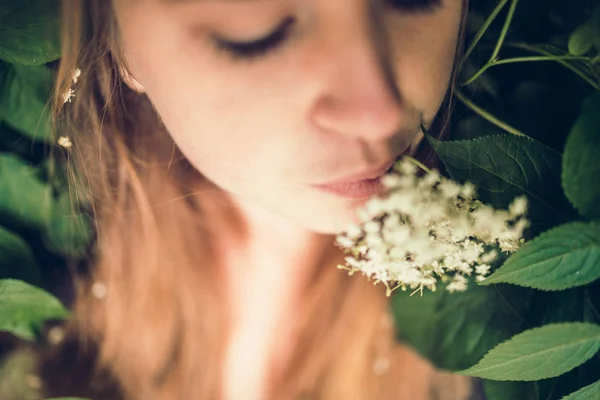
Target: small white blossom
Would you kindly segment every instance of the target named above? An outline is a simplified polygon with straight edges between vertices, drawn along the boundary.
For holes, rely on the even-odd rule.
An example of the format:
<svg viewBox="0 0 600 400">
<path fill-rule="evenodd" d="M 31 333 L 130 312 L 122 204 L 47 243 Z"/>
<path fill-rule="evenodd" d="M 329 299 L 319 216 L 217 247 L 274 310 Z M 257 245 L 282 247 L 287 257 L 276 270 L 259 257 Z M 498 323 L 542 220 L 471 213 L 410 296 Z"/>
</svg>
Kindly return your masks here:
<svg viewBox="0 0 600 400">
<path fill-rule="evenodd" d="M 75 97 L 75 92 L 73 88 L 68 88 L 63 94 L 63 103 L 71 102 L 73 97 Z M 78 68 L 73 72 L 72 79 L 73 84 L 76 84 L 82 72 L 81 69 Z"/>
<path fill-rule="evenodd" d="M 509 208 L 509 212 L 512 217 L 517 217 L 521 216 L 525 214 L 527 210 L 527 198 L 523 196 L 514 199 L 512 203 L 510 204 Z"/>
<path fill-rule="evenodd" d="M 54 326 L 48 331 L 47 336 L 48 340 L 51 344 L 56 345 L 60 344 L 64 339 L 65 335 L 65 331 L 62 327 L 58 326 Z"/>
<path fill-rule="evenodd" d="M 77 83 L 79 78 L 81 75 L 81 69 L 77 68 L 74 72 L 73 75 L 72 80 L 75 85 Z"/>
<path fill-rule="evenodd" d="M 460 189 L 460 196 L 463 198 L 468 200 L 473 198 L 475 195 L 475 186 L 469 182 L 466 182 Z"/>
<path fill-rule="evenodd" d="M 412 176 L 416 174 L 417 170 L 417 166 L 414 164 L 410 162 L 399 162 L 401 163 L 396 163 L 393 168 L 395 170 L 401 174 L 402 175 L 408 176 Z"/>
<path fill-rule="evenodd" d="M 69 137 L 64 136 L 60 136 L 57 142 L 58 144 L 59 145 L 67 149 L 71 148 L 72 147 L 72 143 Z"/>
<path fill-rule="evenodd" d="M 454 275 L 452 280 L 450 284 L 448 284 L 447 289 L 448 291 L 452 293 L 456 291 L 465 291 L 467 288 L 467 283 L 468 283 L 467 279 L 463 276 L 459 274 L 455 274 L 457 275 Z"/>
<path fill-rule="evenodd" d="M 386 198 L 373 198 L 357 213 L 362 222 L 360 226 L 355 224 L 336 237 L 336 244 L 350 254 L 346 259 L 346 266 L 339 266 L 352 274 L 358 271 L 376 283 L 383 283 L 386 287 L 388 296 L 395 289 L 412 289 L 413 293 L 420 292 L 425 288 L 435 291 L 439 280 L 446 283 L 446 289 L 451 292 L 467 290 L 469 276 L 474 276 L 475 281 L 482 281 L 490 272 L 492 263 L 499 253 L 496 248 L 509 252 L 516 251 L 523 242 L 522 234 L 529 224 L 524 217 L 528 204 L 524 197 L 519 197 L 512 202 L 508 210 L 497 210 L 476 200 L 476 189 L 470 182 L 462 185 L 443 177 L 435 170 L 422 177 L 417 177 L 417 166 L 405 158 L 395 165 L 392 172 L 382 178 L 382 182 L 389 190 Z"/>
<path fill-rule="evenodd" d="M 454 198 L 458 196 L 460 194 L 461 190 L 460 186 L 453 183 L 454 182 L 447 181 L 443 181 L 438 185 L 438 189 L 443 196 L 447 198 Z"/>
<path fill-rule="evenodd" d="M 363 231 L 359 225 L 353 224 L 347 229 L 346 233 L 349 239 L 356 239 L 360 237 L 364 232 Z"/>
<path fill-rule="evenodd" d="M 498 252 L 494 249 L 491 250 L 485 253 L 480 257 L 480 261 L 486 264 L 493 262 L 496 258 L 498 254 Z"/>
<path fill-rule="evenodd" d="M 486 264 L 480 264 L 482 265 L 478 265 L 475 269 L 476 274 L 482 276 L 484 276 L 488 274 L 491 268 L 491 266 Z"/>
<path fill-rule="evenodd" d="M 63 101 L 64 103 L 71 102 L 72 98 L 75 97 L 75 93 L 73 89 L 71 88 L 69 88 L 63 95 Z"/>
</svg>

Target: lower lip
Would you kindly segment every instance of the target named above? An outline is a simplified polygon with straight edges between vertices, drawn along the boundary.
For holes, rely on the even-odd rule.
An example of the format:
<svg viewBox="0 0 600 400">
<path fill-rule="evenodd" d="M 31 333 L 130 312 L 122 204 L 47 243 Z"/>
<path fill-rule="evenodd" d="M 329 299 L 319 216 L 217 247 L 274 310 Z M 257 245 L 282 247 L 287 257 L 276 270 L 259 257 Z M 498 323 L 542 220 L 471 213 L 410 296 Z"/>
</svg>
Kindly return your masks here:
<svg viewBox="0 0 600 400">
<path fill-rule="evenodd" d="M 356 199 L 369 197 L 376 194 L 381 193 L 384 188 L 384 186 L 380 180 L 383 175 L 374 179 L 368 179 L 360 181 L 344 183 L 332 185 L 318 185 L 316 187 L 326 192 L 338 195 L 342 197 Z"/>
</svg>

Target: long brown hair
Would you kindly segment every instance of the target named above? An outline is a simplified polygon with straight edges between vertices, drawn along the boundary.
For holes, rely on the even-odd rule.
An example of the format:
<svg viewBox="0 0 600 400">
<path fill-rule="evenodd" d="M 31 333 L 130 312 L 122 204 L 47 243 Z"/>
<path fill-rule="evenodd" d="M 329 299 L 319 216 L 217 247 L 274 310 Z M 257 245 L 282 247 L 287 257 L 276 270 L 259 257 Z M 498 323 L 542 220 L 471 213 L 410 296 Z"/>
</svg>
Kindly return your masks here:
<svg viewBox="0 0 600 400">
<path fill-rule="evenodd" d="M 98 348 L 97 369 L 114 375 L 126 399 L 215 399 L 220 397 L 221 367 L 228 330 L 221 286 L 210 243 L 212 210 L 202 199 L 211 195 L 210 184 L 187 161 L 175 146 L 146 97 L 133 92 L 123 82 L 122 73 L 126 66 L 118 41 L 118 34 L 110 0 L 63 0 L 63 49 L 55 93 L 58 129 L 73 142 L 67 157 L 72 166 L 73 195 L 89 204 L 97 234 L 89 273 L 78 277 L 74 319 L 70 328 L 81 344 Z M 469 388 L 464 379 L 436 372 L 428 363 L 406 348 L 394 345 L 394 328 L 386 319 L 387 300 L 381 287 L 375 287 L 364 279 L 350 277 L 335 267 L 340 258 L 323 260 L 323 267 L 315 271 L 304 294 L 303 306 L 296 318 L 300 333 L 288 366 L 271 386 L 271 398 L 366 399 L 431 399 L 436 388 L 442 386 L 447 399 L 461 399 Z M 447 128 L 451 96 L 450 91 L 431 130 L 440 136 Z M 72 85 L 72 73 L 77 68 L 81 68 L 74 99 L 63 108 L 64 94 Z M 390 358 L 389 372 L 383 374 L 373 370 L 374 362 L 383 354 Z M 424 144 L 420 149 L 420 158 L 427 158 L 428 150 Z"/>
</svg>

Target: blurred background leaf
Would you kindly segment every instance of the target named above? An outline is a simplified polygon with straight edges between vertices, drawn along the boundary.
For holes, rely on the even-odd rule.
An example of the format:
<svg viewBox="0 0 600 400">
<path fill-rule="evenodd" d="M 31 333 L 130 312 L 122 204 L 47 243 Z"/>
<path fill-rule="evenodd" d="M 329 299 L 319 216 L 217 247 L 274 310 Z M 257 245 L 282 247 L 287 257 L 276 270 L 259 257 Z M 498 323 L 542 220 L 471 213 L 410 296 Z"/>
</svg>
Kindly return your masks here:
<svg viewBox="0 0 600 400">
<path fill-rule="evenodd" d="M 41 65 L 58 59 L 60 55 L 60 44 L 59 40 L 60 26 L 59 14 L 60 8 L 58 0 L 21 0 L 17 1 L 7 0 L 0 0 L 0 59 L 13 63 L 32 66 Z"/>
</svg>

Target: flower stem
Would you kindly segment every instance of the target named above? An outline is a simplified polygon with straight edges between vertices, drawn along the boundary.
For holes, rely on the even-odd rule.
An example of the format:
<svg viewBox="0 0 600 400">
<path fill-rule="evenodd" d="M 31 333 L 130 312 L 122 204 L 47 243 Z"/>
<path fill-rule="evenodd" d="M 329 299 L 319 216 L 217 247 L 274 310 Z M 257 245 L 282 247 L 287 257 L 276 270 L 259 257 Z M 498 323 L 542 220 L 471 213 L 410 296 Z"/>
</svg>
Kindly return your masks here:
<svg viewBox="0 0 600 400">
<path fill-rule="evenodd" d="M 487 70 L 498 62 L 497 58 L 505 39 L 513 19 L 518 0 L 512 0 L 502 29 L 493 51 L 487 62 L 470 78 L 464 83 L 459 86 L 465 86 L 473 82 Z M 497 16 L 497 14 L 507 1 L 503 1 L 497 6 L 482 28 L 487 29 L 492 20 Z M 473 50 L 470 47 L 467 55 Z"/>
<path fill-rule="evenodd" d="M 600 90 L 600 83 L 595 81 L 593 77 L 591 77 L 584 71 L 572 64 L 563 59 L 555 59 L 555 61 L 567 68 L 579 76 L 589 84 L 596 90 Z M 556 55 L 545 49 L 532 45 L 525 43 L 514 42 L 505 44 L 509 47 L 520 49 L 548 56 L 556 56 Z M 589 64 L 593 64 L 595 60 L 591 60 Z"/>
<path fill-rule="evenodd" d="M 417 166 L 423 170 L 428 173 L 431 173 L 432 171 L 422 163 L 414 158 L 409 156 L 404 156 L 405 160 L 406 159 Z"/>
<path fill-rule="evenodd" d="M 502 121 L 485 110 L 475 104 L 468 99 L 459 91 L 455 89 L 454 94 L 458 99 L 460 101 L 477 114 L 489 122 L 512 134 L 519 136 L 523 136 L 527 137 L 527 135 L 503 121 Z"/>
<path fill-rule="evenodd" d="M 477 33 L 473 39 L 465 53 L 461 62 L 461 66 L 466 61 L 477 45 L 487 30 L 493 22 L 497 16 L 509 0 L 501 0 L 489 16 L 485 22 Z"/>
<path fill-rule="evenodd" d="M 490 68 L 499 65 L 515 63 L 531 62 L 548 61 L 554 61 L 559 62 L 565 60 L 577 60 L 588 61 L 590 57 L 574 56 L 570 55 L 558 56 L 554 56 L 550 55 L 548 56 L 530 56 L 516 57 L 505 59 L 495 60 L 487 63 L 470 78 L 466 81 L 460 84 L 461 87 L 466 86 L 472 83 L 476 80 L 485 72 Z"/>
<path fill-rule="evenodd" d="M 497 57 L 503 44 L 509 28 L 512 22 L 517 4 L 518 4 L 518 0 L 512 0 L 511 5 L 510 5 L 506 19 L 495 48 L 490 58 L 490 62 L 493 62 Z"/>
</svg>

